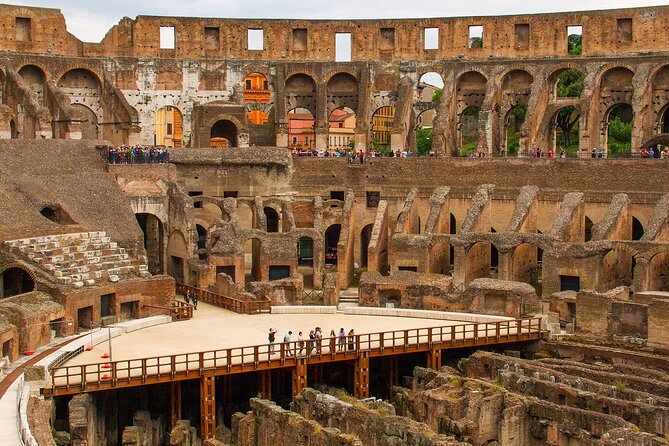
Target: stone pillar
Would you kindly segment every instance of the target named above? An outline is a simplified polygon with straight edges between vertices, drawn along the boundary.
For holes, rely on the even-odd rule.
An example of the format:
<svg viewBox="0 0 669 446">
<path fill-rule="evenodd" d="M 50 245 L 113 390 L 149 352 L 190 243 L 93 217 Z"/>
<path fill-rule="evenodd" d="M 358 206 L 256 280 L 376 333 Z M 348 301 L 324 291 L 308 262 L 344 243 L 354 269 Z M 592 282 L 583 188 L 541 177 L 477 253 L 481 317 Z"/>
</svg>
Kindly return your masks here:
<svg viewBox="0 0 669 446">
<path fill-rule="evenodd" d="M 355 398 L 362 399 L 369 397 L 369 352 L 360 352 L 358 357 L 355 362 L 354 369 L 354 394 Z"/>
<path fill-rule="evenodd" d="M 454 262 L 453 281 L 453 285 L 456 286 L 464 285 L 466 280 L 467 260 L 467 247 L 463 246 L 454 246 L 454 255 L 455 257 Z"/>
<path fill-rule="evenodd" d="M 216 431 L 216 416 L 215 412 L 216 408 L 215 399 L 215 377 L 212 373 L 212 375 L 202 377 L 200 381 L 201 432 L 201 436 L 203 440 L 214 438 Z"/>
<path fill-rule="evenodd" d="M 324 275 L 323 288 L 323 304 L 326 306 L 337 306 L 339 303 L 339 294 L 340 292 L 338 280 L 338 273 L 328 273 Z"/>
<path fill-rule="evenodd" d="M 633 272 L 634 282 L 634 291 L 637 292 L 646 291 L 650 290 L 650 263 L 648 259 L 638 257 L 636 258 L 637 262 Z"/>
<path fill-rule="evenodd" d="M 498 261 L 499 259 L 498 268 L 498 280 L 504 280 L 511 281 L 513 276 L 513 251 L 506 251 L 498 250 Z"/>
</svg>

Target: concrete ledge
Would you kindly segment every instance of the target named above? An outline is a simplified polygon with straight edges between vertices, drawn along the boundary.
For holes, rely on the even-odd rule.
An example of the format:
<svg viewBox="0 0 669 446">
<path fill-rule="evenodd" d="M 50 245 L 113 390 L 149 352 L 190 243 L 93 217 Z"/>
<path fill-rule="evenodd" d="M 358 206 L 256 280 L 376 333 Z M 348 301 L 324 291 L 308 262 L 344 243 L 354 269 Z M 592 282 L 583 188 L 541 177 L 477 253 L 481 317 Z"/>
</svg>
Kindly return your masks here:
<svg viewBox="0 0 669 446">
<path fill-rule="evenodd" d="M 390 316 L 399 317 L 419 318 L 443 320 L 483 323 L 489 323 L 493 322 L 515 320 L 515 318 L 500 316 L 469 313 L 444 312 L 440 311 L 407 309 L 399 308 L 367 307 L 348 307 L 344 309 L 344 313 L 348 315 Z"/>
<path fill-rule="evenodd" d="M 127 333 L 146 328 L 158 325 L 160 325 L 172 322 L 172 317 L 165 315 L 156 316 L 133 320 L 115 324 L 112 327 L 121 329 L 125 333 Z"/>
<path fill-rule="evenodd" d="M 337 311 L 337 306 L 271 306 L 271 314 L 335 314 Z"/>
</svg>

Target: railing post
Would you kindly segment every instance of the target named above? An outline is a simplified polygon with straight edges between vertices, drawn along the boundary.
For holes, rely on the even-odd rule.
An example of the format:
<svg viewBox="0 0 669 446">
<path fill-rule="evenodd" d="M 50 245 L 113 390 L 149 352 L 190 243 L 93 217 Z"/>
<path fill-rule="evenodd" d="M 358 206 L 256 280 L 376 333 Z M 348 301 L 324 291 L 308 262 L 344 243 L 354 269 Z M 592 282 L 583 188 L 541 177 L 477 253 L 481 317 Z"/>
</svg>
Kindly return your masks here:
<svg viewBox="0 0 669 446">
<path fill-rule="evenodd" d="M 441 350 L 432 348 L 428 353 L 428 361 L 427 367 L 433 370 L 439 370 L 441 366 Z"/>
<path fill-rule="evenodd" d="M 359 352 L 358 357 L 355 362 L 354 377 L 354 397 L 360 399 L 369 398 L 369 352 Z"/>
<path fill-rule="evenodd" d="M 293 396 L 297 396 L 307 385 L 307 365 L 305 359 L 298 359 L 292 373 L 292 392 Z"/>
</svg>

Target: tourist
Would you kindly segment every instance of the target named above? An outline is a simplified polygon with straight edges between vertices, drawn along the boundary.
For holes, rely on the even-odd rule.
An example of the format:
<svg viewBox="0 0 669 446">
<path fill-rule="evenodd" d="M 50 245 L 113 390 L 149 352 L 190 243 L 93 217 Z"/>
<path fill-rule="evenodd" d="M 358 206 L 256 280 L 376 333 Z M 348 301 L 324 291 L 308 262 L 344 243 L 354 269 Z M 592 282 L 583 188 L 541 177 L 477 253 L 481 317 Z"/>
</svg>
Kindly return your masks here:
<svg viewBox="0 0 669 446">
<path fill-rule="evenodd" d="M 604 158 L 604 151 L 601 147 L 597 152 L 597 158 L 600 159 Z"/>
<path fill-rule="evenodd" d="M 290 346 L 291 341 L 292 331 L 288 331 L 284 337 L 283 340 L 283 348 L 285 352 L 285 356 L 292 356 L 291 345 Z"/>
<path fill-rule="evenodd" d="M 302 355 L 304 350 L 304 342 L 303 333 L 304 332 L 300 331 L 298 333 L 298 341 L 299 355 Z"/>
<path fill-rule="evenodd" d="M 314 330 L 311 330 L 309 334 L 309 340 L 310 338 L 309 347 L 309 354 L 312 354 L 314 351 L 316 347 L 316 343 L 315 339 L 316 339 Z"/>
<path fill-rule="evenodd" d="M 552 149 L 549 149 L 548 153 L 547 151 L 547 158 L 549 159 L 553 159 L 553 157 L 554 153 Z"/>
<path fill-rule="evenodd" d="M 592 148 L 591 153 L 591 158 L 594 159 L 596 158 L 597 154 L 597 150 L 596 148 Z"/>
<path fill-rule="evenodd" d="M 564 149 L 565 148 L 561 148 L 559 156 L 560 159 L 565 159 L 566 157 L 566 153 Z"/>
<path fill-rule="evenodd" d="M 272 328 L 270 328 L 268 334 L 269 347 L 269 351 L 270 355 L 275 353 L 274 349 L 275 335 L 278 332 Z"/>
<path fill-rule="evenodd" d="M 329 352 L 331 353 L 335 353 L 336 349 L 337 335 L 334 329 L 332 329 L 329 336 Z"/>
<path fill-rule="evenodd" d="M 343 351 L 345 349 L 346 333 L 343 327 L 339 330 L 338 337 L 338 349 L 339 351 Z"/>
<path fill-rule="evenodd" d="M 315 332 L 316 352 L 321 355 L 322 349 L 322 331 L 320 327 L 316 327 Z"/>
<path fill-rule="evenodd" d="M 197 293 L 194 293 L 192 297 L 192 301 L 194 308 L 194 310 L 198 310 L 197 309 L 198 300 Z"/>
<path fill-rule="evenodd" d="M 355 336 L 354 329 L 351 329 L 348 333 L 348 349 L 349 351 L 353 351 L 355 347 Z"/>
<path fill-rule="evenodd" d="M 186 304 L 190 304 L 190 289 L 187 289 L 187 291 L 185 297 L 184 297 Z"/>
</svg>

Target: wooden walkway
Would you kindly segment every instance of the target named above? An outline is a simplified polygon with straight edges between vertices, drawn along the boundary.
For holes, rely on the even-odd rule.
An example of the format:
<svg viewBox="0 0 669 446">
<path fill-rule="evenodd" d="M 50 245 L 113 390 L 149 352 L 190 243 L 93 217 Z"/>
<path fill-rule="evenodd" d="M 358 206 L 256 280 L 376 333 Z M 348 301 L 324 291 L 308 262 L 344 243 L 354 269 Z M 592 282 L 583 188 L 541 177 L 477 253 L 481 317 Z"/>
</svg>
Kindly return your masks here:
<svg viewBox="0 0 669 446">
<path fill-rule="evenodd" d="M 141 358 L 101 363 L 54 367 L 49 370 L 51 379 L 43 389 L 45 396 L 55 396 L 197 379 L 208 379 L 216 376 L 285 368 L 291 368 L 298 375 L 293 389 L 297 394 L 306 384 L 306 369 L 308 365 L 353 360 L 367 364 L 370 358 L 424 352 L 429 353 L 428 363 L 437 368 L 441 363 L 441 354 L 443 350 L 537 340 L 542 339 L 541 318 L 533 318 L 487 323 L 467 323 L 438 327 L 390 331 L 347 336 L 341 346 L 338 339 L 324 338 L 314 346 L 306 339 L 301 346 L 298 342 L 255 345 L 244 347 Z"/>
</svg>

